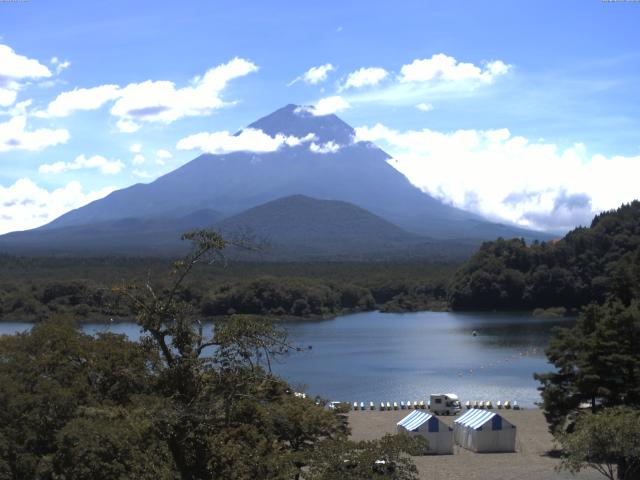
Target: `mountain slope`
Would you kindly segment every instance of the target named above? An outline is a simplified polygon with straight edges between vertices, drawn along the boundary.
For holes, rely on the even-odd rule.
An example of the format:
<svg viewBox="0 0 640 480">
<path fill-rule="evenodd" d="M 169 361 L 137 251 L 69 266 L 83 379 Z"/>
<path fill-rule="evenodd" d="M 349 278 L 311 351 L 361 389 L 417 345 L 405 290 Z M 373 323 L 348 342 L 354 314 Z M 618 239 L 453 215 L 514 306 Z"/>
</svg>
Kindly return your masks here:
<svg viewBox="0 0 640 480">
<path fill-rule="evenodd" d="M 132 217 L 153 217 L 185 215 L 198 209 L 213 209 L 227 216 L 284 196 L 302 194 L 317 198 L 347 201 L 366 209 L 410 231 L 436 238 L 460 238 L 491 239 L 500 235 L 545 238 L 544 234 L 489 222 L 478 216 L 447 205 L 424 193 L 410 183 L 407 178 L 387 163 L 389 155 L 369 142 L 352 143 L 353 129 L 334 115 L 316 116 L 293 105 L 289 105 L 249 125 L 271 135 L 280 133 L 301 138 L 310 133 L 315 135 L 319 145 L 331 141 L 341 147 L 336 153 L 313 153 L 307 143 L 269 153 L 236 152 L 218 155 L 205 154 L 149 184 L 139 184 L 114 192 L 105 198 L 66 214 L 42 228 L 47 229 L 106 221 L 120 218 L 123 212 Z"/>
<path fill-rule="evenodd" d="M 180 237 L 186 231 L 202 228 L 212 228 L 221 218 L 220 214 L 212 210 L 199 210 L 188 215 L 169 218 L 165 217 L 156 217 L 144 218 L 130 217 L 87 224 L 47 229 L 38 229 L 22 232 L 16 232 L 0 236 L 0 251 L 13 253 L 70 254 L 91 254 L 168 255 L 184 250 L 185 246 Z"/>
<path fill-rule="evenodd" d="M 320 200 L 300 195 L 295 195 L 272 201 L 248 210 L 219 222 L 216 226 L 222 233 L 231 236 L 247 234 L 259 241 L 264 241 L 269 245 L 265 250 L 269 256 L 282 258 L 303 257 L 358 257 L 375 255 L 389 257 L 404 254 L 406 249 L 417 246 L 425 242 L 424 238 L 407 232 L 387 221 L 355 205 L 339 201 Z"/>
</svg>

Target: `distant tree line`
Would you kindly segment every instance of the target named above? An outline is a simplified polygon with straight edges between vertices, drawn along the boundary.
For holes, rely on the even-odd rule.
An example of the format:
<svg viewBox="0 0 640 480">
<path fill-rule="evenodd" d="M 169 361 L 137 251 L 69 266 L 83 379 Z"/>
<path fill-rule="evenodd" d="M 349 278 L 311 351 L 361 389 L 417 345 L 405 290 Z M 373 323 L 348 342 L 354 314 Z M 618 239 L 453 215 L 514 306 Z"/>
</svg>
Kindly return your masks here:
<svg viewBox="0 0 640 480">
<path fill-rule="evenodd" d="M 190 304 L 194 316 L 215 317 L 236 314 L 255 314 L 276 317 L 324 318 L 346 313 L 379 309 L 386 311 L 411 311 L 446 308 L 447 284 L 456 264 L 425 264 L 421 265 L 357 263 L 303 264 L 266 264 L 260 265 L 237 263 L 224 268 L 216 266 L 199 266 L 182 291 L 183 299 Z M 158 265 L 165 260 L 133 260 L 130 266 L 123 265 L 121 259 L 115 259 L 112 266 L 100 259 L 67 259 L 65 263 L 60 260 L 0 256 L 0 262 L 7 268 L 0 272 L 0 319 L 6 321 L 37 321 L 56 314 L 70 315 L 82 322 L 100 321 L 111 318 L 132 320 L 134 313 L 111 289 L 125 278 L 142 279 L 157 275 Z M 76 262 L 82 262 L 85 268 L 79 268 Z"/>
</svg>

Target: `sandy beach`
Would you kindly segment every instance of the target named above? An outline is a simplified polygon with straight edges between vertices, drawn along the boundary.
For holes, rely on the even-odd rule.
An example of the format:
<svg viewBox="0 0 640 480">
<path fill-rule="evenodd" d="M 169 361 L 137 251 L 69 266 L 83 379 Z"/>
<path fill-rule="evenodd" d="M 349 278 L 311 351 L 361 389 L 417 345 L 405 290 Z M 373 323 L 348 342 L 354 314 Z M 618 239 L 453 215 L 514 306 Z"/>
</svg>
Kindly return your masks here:
<svg viewBox="0 0 640 480">
<path fill-rule="evenodd" d="M 548 455 L 553 448 L 553 440 L 547 429 L 547 424 L 541 411 L 536 408 L 516 411 L 510 410 L 495 410 L 517 427 L 516 453 L 477 454 L 455 446 L 453 455 L 426 456 L 414 457 L 421 479 L 438 480 L 456 480 L 460 479 L 529 480 L 572 479 L 589 480 L 603 478 L 594 470 L 586 470 L 575 476 L 567 472 L 557 472 L 553 469 L 559 464 L 559 460 Z M 396 423 L 410 412 L 405 410 L 391 411 L 374 411 L 353 411 L 349 413 L 349 421 L 352 431 L 352 440 L 369 440 L 379 438 L 387 433 L 396 433 Z M 447 424 L 452 425 L 455 417 L 442 417 Z"/>
</svg>

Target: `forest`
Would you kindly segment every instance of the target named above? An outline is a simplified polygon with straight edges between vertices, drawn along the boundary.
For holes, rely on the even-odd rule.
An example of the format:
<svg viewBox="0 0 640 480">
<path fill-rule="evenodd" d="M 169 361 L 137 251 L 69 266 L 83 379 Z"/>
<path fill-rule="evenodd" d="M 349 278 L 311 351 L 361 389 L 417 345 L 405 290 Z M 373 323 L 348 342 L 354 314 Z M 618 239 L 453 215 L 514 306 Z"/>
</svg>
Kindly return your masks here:
<svg viewBox="0 0 640 480">
<path fill-rule="evenodd" d="M 560 240 L 543 243 L 534 243 L 528 246 L 520 239 L 487 241 L 455 274 L 448 290 L 449 305 L 455 310 L 529 310 L 539 308 L 561 307 L 574 311 L 591 302 L 602 303 L 606 298 L 614 296 L 628 302 L 633 296 L 637 297 L 640 283 L 640 202 L 634 201 L 615 210 L 602 213 L 596 216 L 589 227 L 576 228 Z"/>
<path fill-rule="evenodd" d="M 193 271 L 182 292 L 194 316 L 209 318 L 236 314 L 258 314 L 268 316 L 304 318 L 327 318 L 349 312 L 373 310 L 394 311 L 440 310 L 446 308 L 447 285 L 458 264 L 431 262 L 336 262 L 290 263 L 224 262 L 200 265 Z M 133 312 L 113 290 L 126 284 L 143 283 L 152 278 L 161 278 L 168 263 L 167 259 L 110 257 L 80 258 L 55 258 L 0 255 L 0 320 L 5 321 L 39 321 L 53 314 L 70 314 L 82 322 L 131 320 Z"/>
</svg>

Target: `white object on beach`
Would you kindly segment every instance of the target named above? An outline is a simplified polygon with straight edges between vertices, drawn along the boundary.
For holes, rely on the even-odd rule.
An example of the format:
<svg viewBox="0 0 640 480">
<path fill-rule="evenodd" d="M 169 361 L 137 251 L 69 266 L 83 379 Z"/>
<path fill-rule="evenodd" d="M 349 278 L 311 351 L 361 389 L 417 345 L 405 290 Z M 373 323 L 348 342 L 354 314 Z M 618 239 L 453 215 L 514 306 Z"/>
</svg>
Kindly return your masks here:
<svg viewBox="0 0 640 480">
<path fill-rule="evenodd" d="M 516 427 L 497 413 L 485 410 L 476 409 L 472 409 L 467 411 L 454 421 L 454 438 L 456 443 L 464 448 L 476 452 L 515 452 L 516 431 Z"/>
<path fill-rule="evenodd" d="M 510 404 L 509 400 L 506 400 L 504 403 L 504 407 L 505 409 L 509 409 L 511 408 L 511 404 Z"/>
<path fill-rule="evenodd" d="M 375 410 L 375 406 L 374 402 L 371 401 L 369 405 L 370 406 L 370 410 Z"/>
<path fill-rule="evenodd" d="M 393 404 L 393 406 L 394 410 L 398 410 L 398 403 L 394 401 Z"/>
<path fill-rule="evenodd" d="M 391 406 L 390 402 L 386 402 L 386 406 L 387 410 L 391 410 Z"/>
<path fill-rule="evenodd" d="M 499 409 L 502 409 L 502 404 L 500 400 L 498 400 L 496 406 L 497 404 L 497 408 Z"/>
<path fill-rule="evenodd" d="M 400 407 L 401 409 L 405 409 L 406 407 L 405 402 L 403 401 L 400 402 Z"/>
<path fill-rule="evenodd" d="M 415 410 L 397 423 L 397 432 L 406 435 L 423 437 L 427 439 L 427 446 L 424 453 L 429 454 L 453 454 L 453 429 L 450 427 L 438 417 L 427 412 L 423 412 L 418 410 Z"/>
<path fill-rule="evenodd" d="M 358 404 L 357 402 L 353 402 L 353 410 L 358 410 Z"/>
<path fill-rule="evenodd" d="M 512 408 L 515 410 L 520 410 L 520 406 L 518 405 L 517 401 L 514 401 L 513 404 Z"/>
</svg>

